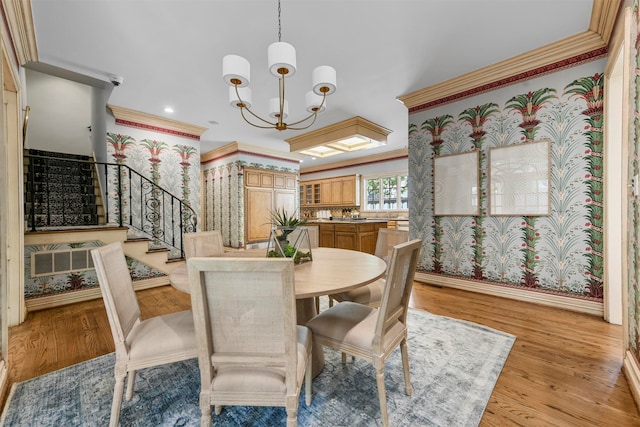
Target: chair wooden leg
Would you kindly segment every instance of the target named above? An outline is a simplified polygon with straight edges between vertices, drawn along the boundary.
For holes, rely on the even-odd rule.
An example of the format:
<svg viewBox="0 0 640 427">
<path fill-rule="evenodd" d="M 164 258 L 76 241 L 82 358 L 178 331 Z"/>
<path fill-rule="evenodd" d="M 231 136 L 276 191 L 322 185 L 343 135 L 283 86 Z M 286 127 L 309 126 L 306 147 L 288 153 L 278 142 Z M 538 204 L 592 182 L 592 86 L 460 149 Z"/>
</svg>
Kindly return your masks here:
<svg viewBox="0 0 640 427">
<path fill-rule="evenodd" d="M 212 411 L 211 404 L 209 400 L 209 396 L 201 393 L 200 398 L 200 408 L 201 412 L 200 425 L 202 427 L 211 427 L 212 421 Z"/>
<path fill-rule="evenodd" d="M 297 411 L 294 413 L 293 414 L 288 411 L 287 412 L 287 427 L 297 427 Z"/>
<path fill-rule="evenodd" d="M 315 301 L 316 313 L 319 313 L 320 311 L 320 297 L 315 297 Z"/>
<path fill-rule="evenodd" d="M 298 399 L 295 397 L 291 398 L 287 398 L 286 402 L 287 424 L 286 422 L 287 427 L 297 427 L 298 402 Z"/>
<path fill-rule="evenodd" d="M 382 421 L 384 427 L 389 427 L 388 413 L 387 409 L 386 396 L 386 392 L 384 380 L 384 368 L 376 368 L 376 378 L 379 397 L 380 408 Z"/>
<path fill-rule="evenodd" d="M 133 395 L 136 372 L 135 370 L 128 372 L 128 377 L 126 393 L 125 398 L 127 401 L 131 399 Z"/>
<path fill-rule="evenodd" d="M 403 368 L 405 381 L 406 392 L 410 397 L 412 394 L 412 387 L 410 379 L 410 371 L 409 366 L 408 349 L 406 339 L 401 342 L 400 346 L 403 364 Z"/>
<path fill-rule="evenodd" d="M 109 427 L 117 427 L 119 423 L 119 417 L 121 409 L 122 401 L 124 390 L 124 379 L 126 374 L 116 376 L 111 411 Z"/>
<path fill-rule="evenodd" d="M 305 402 L 307 406 L 311 406 L 312 396 L 312 364 L 312 353 L 310 348 L 310 352 L 308 357 L 305 375 Z"/>
</svg>

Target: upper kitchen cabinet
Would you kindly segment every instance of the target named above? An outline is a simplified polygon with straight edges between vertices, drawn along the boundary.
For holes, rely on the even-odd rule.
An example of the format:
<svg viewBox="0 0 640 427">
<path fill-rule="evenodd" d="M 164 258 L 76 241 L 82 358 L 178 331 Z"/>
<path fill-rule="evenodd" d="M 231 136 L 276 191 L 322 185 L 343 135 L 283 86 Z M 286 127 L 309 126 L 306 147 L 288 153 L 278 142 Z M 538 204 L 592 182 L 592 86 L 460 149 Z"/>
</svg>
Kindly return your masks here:
<svg viewBox="0 0 640 427">
<path fill-rule="evenodd" d="M 321 203 L 321 183 L 318 181 L 308 181 L 300 184 L 300 206 L 319 206 Z"/>
<path fill-rule="evenodd" d="M 346 176 L 301 182 L 301 206 L 359 206 L 359 182 L 358 175 L 349 175 Z"/>
</svg>

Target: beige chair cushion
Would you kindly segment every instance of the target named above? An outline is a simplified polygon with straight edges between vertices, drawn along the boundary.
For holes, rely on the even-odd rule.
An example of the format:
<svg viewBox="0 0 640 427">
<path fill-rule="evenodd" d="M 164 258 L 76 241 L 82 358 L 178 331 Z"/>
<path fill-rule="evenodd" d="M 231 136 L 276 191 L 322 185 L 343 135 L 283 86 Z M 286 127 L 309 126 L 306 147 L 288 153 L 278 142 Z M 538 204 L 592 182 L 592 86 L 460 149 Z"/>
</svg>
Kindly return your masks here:
<svg viewBox="0 0 640 427">
<path fill-rule="evenodd" d="M 307 326 L 313 330 L 315 338 L 326 337 L 336 340 L 340 340 L 342 344 L 363 350 L 371 353 L 373 349 L 373 339 L 379 312 L 377 308 L 371 307 L 356 303 L 350 302 L 342 302 L 335 305 L 331 309 L 322 312 L 307 323 Z M 383 340 L 385 349 L 389 344 L 387 338 L 394 338 L 401 334 L 405 326 L 398 320 L 385 335 Z"/>
<path fill-rule="evenodd" d="M 247 368 L 246 366 L 238 366 L 221 364 L 216 366 L 216 376 L 212 385 L 212 390 L 216 391 L 239 392 L 254 392 L 285 393 L 286 389 L 284 368 L 278 368 L 266 369 L 262 368 L 256 369 Z M 306 364 L 308 349 L 312 342 L 311 333 L 307 327 L 301 326 L 297 326 L 297 362 L 298 377 L 302 377 L 306 368 Z"/>
<path fill-rule="evenodd" d="M 155 358 L 161 358 L 168 355 L 174 355 L 180 351 L 189 352 L 193 355 L 196 345 L 193 315 L 190 309 L 161 316 L 153 317 L 143 321 L 136 325 L 126 340 L 129 350 L 129 357 L 131 361 Z"/>
</svg>

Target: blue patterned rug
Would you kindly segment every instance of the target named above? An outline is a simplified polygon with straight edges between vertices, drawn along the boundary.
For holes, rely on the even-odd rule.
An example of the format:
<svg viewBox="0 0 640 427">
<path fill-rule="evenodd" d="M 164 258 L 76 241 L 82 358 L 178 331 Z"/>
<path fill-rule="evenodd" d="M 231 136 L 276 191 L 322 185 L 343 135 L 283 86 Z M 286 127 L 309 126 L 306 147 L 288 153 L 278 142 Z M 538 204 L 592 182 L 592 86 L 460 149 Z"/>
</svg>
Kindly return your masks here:
<svg viewBox="0 0 640 427">
<path fill-rule="evenodd" d="M 406 396 L 399 349 L 388 359 L 385 369 L 388 407 L 391 426 L 478 426 L 495 384 L 515 339 L 512 335 L 478 325 L 411 309 L 409 315 L 409 356 L 413 395 Z M 2 417 L 5 426 L 107 426 L 114 384 L 113 369 L 115 357 L 113 353 L 14 385 Z M 379 426 L 380 422 L 375 372 L 371 365 L 360 359 L 342 366 L 340 354 L 325 348 L 326 363 L 324 370 L 313 382 L 313 402 L 308 408 L 304 402 L 304 389 L 300 396 L 298 421 L 300 426 Z M 138 371 L 134 396 L 130 401 L 124 401 L 120 421 L 122 426 L 199 426 L 199 372 L 196 358 L 188 361 Z M 286 426 L 286 413 L 283 408 L 261 407 L 225 407 L 219 416 L 214 416 L 214 426 Z"/>
</svg>

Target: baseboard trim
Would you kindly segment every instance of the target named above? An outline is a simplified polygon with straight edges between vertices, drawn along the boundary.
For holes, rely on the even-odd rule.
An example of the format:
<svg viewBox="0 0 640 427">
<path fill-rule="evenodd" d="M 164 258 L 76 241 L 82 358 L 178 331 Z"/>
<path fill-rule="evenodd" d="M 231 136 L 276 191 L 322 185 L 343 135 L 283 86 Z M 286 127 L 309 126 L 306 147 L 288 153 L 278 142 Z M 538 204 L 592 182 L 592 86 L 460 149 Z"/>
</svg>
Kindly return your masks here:
<svg viewBox="0 0 640 427">
<path fill-rule="evenodd" d="M 496 285 L 453 277 L 427 273 L 423 272 L 416 272 L 415 276 L 415 280 L 419 282 L 440 286 L 453 288 L 523 301 L 530 302 L 563 309 L 594 315 L 600 317 L 604 317 L 603 305 L 601 302 L 597 302 L 562 296 Z"/>
<path fill-rule="evenodd" d="M 100 290 L 97 286 L 96 288 L 81 290 L 66 293 L 40 297 L 26 300 L 26 305 L 27 311 L 34 311 L 52 308 L 69 304 L 97 299 L 102 297 Z M 168 276 L 157 277 L 132 282 L 135 291 L 161 286 L 168 285 L 169 281 Z"/>
<path fill-rule="evenodd" d="M 636 403 L 636 405 L 640 407 L 640 369 L 635 358 L 629 350 L 626 350 L 623 362 L 623 370 L 633 397 Z"/>
</svg>

